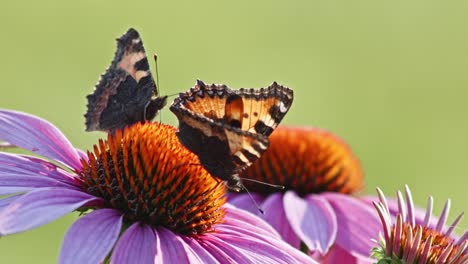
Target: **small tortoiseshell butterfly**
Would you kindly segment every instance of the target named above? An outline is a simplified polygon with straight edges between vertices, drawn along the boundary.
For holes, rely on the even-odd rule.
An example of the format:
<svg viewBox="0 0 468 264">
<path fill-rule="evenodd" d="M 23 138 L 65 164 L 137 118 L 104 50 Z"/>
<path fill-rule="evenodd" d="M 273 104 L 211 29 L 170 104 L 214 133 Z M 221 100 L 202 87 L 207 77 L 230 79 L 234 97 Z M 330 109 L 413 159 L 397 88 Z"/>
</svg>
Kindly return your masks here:
<svg viewBox="0 0 468 264">
<path fill-rule="evenodd" d="M 201 81 L 197 81 L 196 85 L 188 91 L 179 95 L 174 101 L 170 109 L 177 117 L 179 121 L 179 129 L 177 135 L 181 143 L 198 156 L 201 163 L 212 175 L 227 182 L 228 187 L 237 191 L 242 190 L 243 186 L 238 174 L 261 156 L 268 146 L 268 137 L 278 125 L 291 106 L 293 99 L 293 91 L 275 82 L 267 88 L 255 89 L 246 89 L 232 90 L 225 85 L 216 84 L 206 85 Z"/>
<path fill-rule="evenodd" d="M 142 41 L 138 32 L 134 29 L 130 28 L 124 35 L 117 39 L 117 50 L 114 58 L 110 66 L 102 76 L 95 87 L 94 93 L 87 96 L 88 101 L 86 117 L 86 130 L 91 131 L 98 130 L 112 132 L 116 129 L 120 129 L 135 123 L 153 119 L 157 114 L 166 104 L 167 96 L 158 96 L 157 88 L 149 69 L 149 65 Z"/>
</svg>

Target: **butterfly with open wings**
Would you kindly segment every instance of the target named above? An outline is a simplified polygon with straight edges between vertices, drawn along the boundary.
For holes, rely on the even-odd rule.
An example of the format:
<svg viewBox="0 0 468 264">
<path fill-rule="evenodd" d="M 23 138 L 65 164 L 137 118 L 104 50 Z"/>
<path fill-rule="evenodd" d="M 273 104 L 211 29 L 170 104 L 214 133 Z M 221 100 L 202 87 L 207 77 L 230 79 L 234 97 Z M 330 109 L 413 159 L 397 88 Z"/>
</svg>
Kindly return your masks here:
<svg viewBox="0 0 468 264">
<path fill-rule="evenodd" d="M 170 109 L 177 117 L 179 121 L 178 137 L 182 144 L 198 156 L 201 163 L 212 175 L 227 182 L 227 186 L 232 189 L 238 191 L 244 188 L 238 174 L 261 156 L 268 146 L 268 137 L 279 124 L 291 106 L 293 99 L 293 94 L 292 90 L 275 82 L 267 88 L 233 90 L 224 85 L 217 84 L 207 85 L 201 81 L 197 81 L 196 85 L 188 91 L 179 95 L 174 101 Z"/>
</svg>

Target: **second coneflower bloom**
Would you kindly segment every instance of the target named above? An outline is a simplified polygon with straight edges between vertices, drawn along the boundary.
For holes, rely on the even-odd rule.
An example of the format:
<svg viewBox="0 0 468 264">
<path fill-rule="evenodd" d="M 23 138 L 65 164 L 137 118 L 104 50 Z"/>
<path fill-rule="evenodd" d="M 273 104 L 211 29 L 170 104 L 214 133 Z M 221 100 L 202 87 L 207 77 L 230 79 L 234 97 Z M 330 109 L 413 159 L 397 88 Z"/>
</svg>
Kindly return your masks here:
<svg viewBox="0 0 468 264">
<path fill-rule="evenodd" d="M 108 136 L 107 140 L 100 140 L 93 150 L 86 154 L 74 148 L 58 129 L 45 120 L 22 113 L 2 110 L 0 114 L 0 140 L 37 154 L 42 158 L 20 154 L 0 153 L 0 236 L 22 232 L 45 224 L 75 210 L 84 213 L 70 228 L 65 236 L 58 263 L 224 263 L 228 262 L 249 263 L 313 263 L 310 258 L 281 241 L 279 234 L 260 219 L 225 203 L 223 184 L 212 178 L 200 165 L 196 156 L 180 145 L 173 127 L 153 123 L 137 124 Z"/>
<path fill-rule="evenodd" d="M 458 216 L 450 226 L 445 227 L 450 208 L 450 199 L 446 202 L 440 218 L 436 221 L 431 221 L 433 204 L 433 197 L 429 198 L 426 212 L 423 219 L 418 219 L 410 190 L 406 185 L 405 192 L 405 201 L 401 192 L 397 192 L 398 213 L 392 213 L 387 200 L 381 190 L 377 189 L 379 196 L 379 201 L 374 201 L 373 203 L 380 217 L 383 228 L 383 232 L 379 247 L 375 248 L 373 254 L 379 263 L 385 264 L 398 263 L 415 263 L 428 264 L 437 263 L 464 264 L 468 263 L 468 232 L 465 232 L 459 239 L 453 233 L 457 225 L 463 217 L 463 213 Z"/>
<path fill-rule="evenodd" d="M 351 152 L 347 145 L 338 138 L 330 133 L 320 129 L 279 126 L 269 138 L 270 146 L 263 156 L 243 173 L 242 177 L 285 186 L 285 190 L 279 190 L 266 185 L 249 182 L 245 184 L 265 214 L 260 214 L 246 194 L 230 194 L 229 202 L 236 206 L 258 214 L 278 230 L 283 239 L 295 247 L 308 252 L 323 263 L 356 263 L 368 260 L 373 244 L 370 238 L 378 234 L 380 227 L 378 218 L 371 206 L 352 196 L 356 192 L 360 191 L 363 185 L 363 175 L 359 162 Z"/>
</svg>

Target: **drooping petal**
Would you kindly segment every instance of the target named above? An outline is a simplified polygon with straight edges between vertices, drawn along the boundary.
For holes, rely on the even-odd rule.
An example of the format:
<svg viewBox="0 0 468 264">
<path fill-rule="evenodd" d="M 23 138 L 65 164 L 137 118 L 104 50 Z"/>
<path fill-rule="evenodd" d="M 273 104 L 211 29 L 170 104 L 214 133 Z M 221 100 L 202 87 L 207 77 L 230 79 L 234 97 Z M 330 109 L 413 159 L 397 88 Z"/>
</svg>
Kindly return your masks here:
<svg viewBox="0 0 468 264">
<path fill-rule="evenodd" d="M 321 195 L 332 205 L 335 212 L 338 223 L 338 231 L 336 240 L 336 244 L 353 254 L 359 257 L 368 257 L 375 244 L 371 239 L 377 237 L 381 229 L 381 223 L 375 211 L 367 204 L 353 197 L 336 193 L 325 193 Z"/>
<path fill-rule="evenodd" d="M 7 186 L 5 187 L 0 187 L 0 196 L 14 194 L 21 194 L 29 192 L 35 189 L 36 188 L 30 187 L 19 186 L 15 187 Z"/>
<path fill-rule="evenodd" d="M 307 255 L 283 241 L 282 239 L 266 235 L 262 235 L 237 228 L 239 227 L 232 226 L 229 228 L 222 227 L 224 228 L 219 227 L 217 237 L 223 237 L 223 241 L 231 241 L 227 238 L 232 238 L 233 239 L 232 243 L 228 242 L 228 244 L 244 243 L 244 239 L 248 240 L 252 242 L 257 241 L 262 244 L 262 243 L 266 243 L 273 247 L 275 252 L 276 249 L 280 249 L 289 256 L 284 259 L 289 259 L 290 256 L 296 260 L 292 263 L 314 263 L 316 262 Z M 249 250 L 255 253 L 257 249 L 254 247 Z M 266 252 L 266 256 L 273 255 Z M 258 255 L 254 255 L 254 258 L 259 256 Z M 236 246 L 235 248 L 240 249 Z M 279 256 L 283 254 L 277 255 Z"/>
<path fill-rule="evenodd" d="M 30 192 L 13 201 L 0 212 L 0 236 L 21 232 L 37 227 L 52 221 L 90 202 L 100 201 L 99 199 L 89 194 L 74 190 L 63 188 L 45 188 Z"/>
<path fill-rule="evenodd" d="M 0 175 L 19 174 L 42 177 L 46 177 L 76 185 L 76 181 L 73 179 L 76 175 L 71 174 L 52 163 L 48 161 L 35 157 L 24 155 L 15 154 L 0 152 Z"/>
<path fill-rule="evenodd" d="M 47 158 L 55 160 L 74 168 L 81 168 L 80 158 L 79 155 L 65 136 L 57 128 L 47 121 L 43 119 L 27 114 L 19 112 L 4 110 L 0 110 L 0 139 L 24 149 L 34 152 Z"/>
<path fill-rule="evenodd" d="M 81 150 L 76 148 L 77 149 L 75 149 L 78 154 L 81 160 L 82 159 L 88 161 L 88 156 L 85 152 Z"/>
<path fill-rule="evenodd" d="M 330 204 L 324 199 L 319 196 L 313 195 L 309 196 L 306 200 L 299 197 L 292 191 L 288 191 L 284 196 L 284 205 L 285 213 L 293 230 L 298 236 L 307 246 L 312 251 L 318 251 L 323 254 L 326 254 L 335 240 L 337 233 L 337 220 Z"/>
<path fill-rule="evenodd" d="M 199 256 L 195 254 L 195 252 L 189 248 L 185 241 L 179 236 L 174 234 L 173 232 L 163 227 L 156 228 L 156 236 L 158 241 L 157 246 L 156 254 L 155 263 L 203 263 Z"/>
<path fill-rule="evenodd" d="M 110 263 L 117 264 L 133 263 L 150 264 L 155 263 L 156 250 L 157 244 L 156 238 L 153 229 L 145 224 L 135 223 L 129 227 L 119 239 L 113 251 Z"/>
<path fill-rule="evenodd" d="M 258 208 L 255 205 L 255 204 L 249 196 L 250 195 L 244 194 L 235 194 L 228 198 L 228 202 L 236 207 L 250 212 L 254 214 L 258 214 L 259 212 Z M 253 193 L 251 195 L 257 204 L 261 204 L 262 203 L 264 199 L 261 195 Z M 260 209 L 264 210 L 264 207 Z"/>
<path fill-rule="evenodd" d="M 23 195 L 21 194 L 19 195 L 14 195 L 0 199 L 0 211 L 5 207 L 9 205 L 11 203 Z"/>
<path fill-rule="evenodd" d="M 11 174 L 9 175 L 0 175 L 0 195 L 11 194 L 21 192 L 25 192 L 39 188 L 46 188 L 53 187 L 79 190 L 78 188 L 54 179 L 52 178 L 32 176 Z"/>
<path fill-rule="evenodd" d="M 218 251 L 225 252 L 228 258 L 224 259 L 218 259 L 223 263 L 255 263 L 253 258 L 247 254 L 241 249 L 234 246 L 230 244 L 225 241 L 221 240 L 216 236 L 207 236 L 203 238 L 203 242 L 206 246 L 206 248 L 215 249 Z"/>
<path fill-rule="evenodd" d="M 58 262 L 61 264 L 102 263 L 113 247 L 118 238 L 122 225 L 122 215 L 117 211 L 113 209 L 100 209 L 92 212 L 77 220 L 66 233 L 62 246 Z"/>
<path fill-rule="evenodd" d="M 212 248 L 207 248 L 203 247 L 201 243 L 196 240 L 195 238 L 184 236 L 181 237 L 185 242 L 195 253 L 203 262 L 203 263 L 210 264 L 216 264 L 223 263 L 219 260 L 226 260 L 227 256 L 225 252 L 219 251 L 217 251 Z"/>
<path fill-rule="evenodd" d="M 318 261 L 322 264 L 334 264 L 338 263 L 355 264 L 368 264 L 375 263 L 375 260 L 373 260 L 369 258 L 362 258 L 351 255 L 351 254 L 339 246 L 338 245 L 334 245 L 330 251 L 326 256 L 318 256 L 320 255 L 315 256 Z"/>
<path fill-rule="evenodd" d="M 274 193 L 267 198 L 262 204 L 263 209 L 266 213 L 261 217 L 265 220 L 274 228 L 279 232 L 283 239 L 295 248 L 299 248 L 301 241 L 298 236 L 291 227 L 286 216 L 284 207 L 283 202 L 283 194 L 279 193 Z"/>
<path fill-rule="evenodd" d="M 211 241 L 211 237 L 208 233 L 208 235 L 204 236 L 202 240 L 200 240 L 200 245 L 204 247 L 208 252 L 220 262 L 223 263 L 242 263 L 248 260 L 250 260 L 241 254 L 243 253 L 234 248 L 235 249 L 226 248 L 222 243 L 219 247 L 217 242 L 215 242 Z M 217 241 L 216 238 L 215 241 Z"/>
<path fill-rule="evenodd" d="M 242 228 L 244 230 L 249 230 L 258 234 L 266 234 L 272 237 L 276 237 L 281 238 L 277 231 L 270 225 L 257 216 L 240 209 L 234 207 L 228 204 L 224 205 L 226 212 L 226 214 L 224 219 L 224 223 L 220 224 L 221 225 L 227 224 L 229 226 Z"/>
<path fill-rule="evenodd" d="M 232 249 L 225 249 L 229 251 L 235 249 L 241 251 L 247 257 L 253 260 L 253 263 L 272 263 L 273 261 L 277 263 L 314 263 L 316 262 L 303 253 L 287 244 L 283 241 L 274 239 L 266 240 L 262 240 L 247 236 L 218 233 L 215 238 L 211 238 L 210 240 L 218 244 L 218 245 L 222 243 Z"/>
</svg>

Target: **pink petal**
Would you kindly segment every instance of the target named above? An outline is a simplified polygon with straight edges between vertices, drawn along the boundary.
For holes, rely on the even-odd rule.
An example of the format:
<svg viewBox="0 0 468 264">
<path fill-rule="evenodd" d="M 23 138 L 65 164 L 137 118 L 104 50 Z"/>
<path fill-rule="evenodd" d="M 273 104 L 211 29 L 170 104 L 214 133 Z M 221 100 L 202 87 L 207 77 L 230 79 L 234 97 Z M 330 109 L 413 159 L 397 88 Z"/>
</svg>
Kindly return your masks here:
<svg viewBox="0 0 468 264">
<path fill-rule="evenodd" d="M 46 177 L 76 185 L 76 181 L 73 179 L 77 175 L 71 175 L 69 172 L 65 171 L 56 165 L 48 161 L 35 157 L 24 155 L 15 154 L 0 152 L 0 176 L 4 175 L 15 174 L 19 174 L 42 177 Z"/>
<path fill-rule="evenodd" d="M 242 209 L 254 214 L 258 214 L 259 212 L 258 208 L 257 208 L 252 200 L 247 194 L 232 194 L 228 196 L 228 203 L 233 205 L 238 208 Z M 264 199 L 263 196 L 262 196 L 258 194 L 252 193 L 253 198 L 257 204 L 261 204 Z M 260 208 L 263 209 L 265 208 Z"/>
<path fill-rule="evenodd" d="M 19 112 L 4 110 L 0 110 L 0 139 L 24 149 L 34 152 L 47 158 L 55 160 L 74 168 L 81 168 L 80 157 L 66 137 L 54 126 L 46 120 L 27 114 Z"/>
<path fill-rule="evenodd" d="M 119 236 L 121 230 L 123 217 L 119 212 L 113 209 L 100 209 L 92 212 L 79 219 L 70 227 L 65 236 L 60 253 L 59 260 L 59 264 L 88 263 L 102 263 L 113 247 Z"/>
<path fill-rule="evenodd" d="M 303 253 L 287 244 L 283 241 L 274 239 L 268 240 L 261 240 L 247 236 L 231 235 L 222 233 L 218 233 L 215 238 L 211 236 L 210 241 L 214 241 L 219 247 L 221 243 L 230 248 L 225 250 L 227 252 L 234 250 L 243 252 L 244 256 L 248 257 L 255 263 L 264 262 L 266 263 L 274 261 L 280 263 L 316 263 L 312 259 Z"/>
<path fill-rule="evenodd" d="M 202 263 L 202 260 L 189 247 L 181 237 L 182 236 L 174 234 L 172 231 L 161 227 L 156 229 L 156 234 L 158 242 L 155 263 Z"/>
<path fill-rule="evenodd" d="M 296 234 L 307 246 L 312 251 L 318 251 L 323 254 L 326 254 L 334 242 L 337 234 L 337 220 L 332 208 L 326 200 L 317 195 L 312 195 L 304 199 L 299 197 L 292 191 L 288 191 L 284 196 L 284 206 L 286 217 L 287 217 L 292 228 Z"/>
<path fill-rule="evenodd" d="M 321 195 L 332 205 L 336 215 L 338 223 L 338 231 L 336 241 L 336 243 L 345 250 L 358 257 L 369 257 L 372 248 L 375 247 L 375 243 L 371 241 L 372 238 L 377 239 L 379 233 L 382 229 L 381 224 L 376 211 L 370 206 L 351 196 L 335 193 L 326 193 Z"/>
<path fill-rule="evenodd" d="M 223 262 L 218 261 L 218 259 L 225 261 L 227 256 L 223 255 L 226 253 L 222 252 L 213 251 L 212 248 L 208 249 L 204 247 L 194 238 L 185 236 L 181 236 L 181 237 L 185 242 L 195 253 L 202 261 L 202 263 L 211 264 L 218 264 Z"/>
<path fill-rule="evenodd" d="M 0 213 L 2 209 L 7 206 L 11 203 L 23 195 L 21 194 L 19 195 L 13 195 L 5 198 L 1 198 L 0 201 Z"/>
<path fill-rule="evenodd" d="M 246 228 L 243 226 L 238 224 L 234 225 L 218 224 L 215 229 L 217 233 L 236 236 L 242 237 L 243 236 L 247 236 L 253 239 L 257 239 L 262 241 L 281 240 L 281 237 L 277 237 L 269 235 L 264 232 L 266 230 L 259 230 L 261 229 L 254 230 L 250 228 Z M 242 224 L 241 221 L 240 224 Z"/>
<path fill-rule="evenodd" d="M 26 187 L 22 186 L 16 187 L 7 186 L 5 187 L 0 187 L 0 196 L 14 194 L 20 194 L 29 192 L 34 190 L 36 188 L 30 187 Z"/>
<path fill-rule="evenodd" d="M 292 228 L 286 216 L 284 207 L 283 202 L 283 193 L 274 193 L 267 198 L 263 203 L 262 206 L 265 212 L 265 214 L 261 217 L 265 220 L 274 228 L 278 231 L 284 240 L 295 248 L 300 248 L 301 241 Z"/>
<path fill-rule="evenodd" d="M 224 263 L 256 263 L 252 257 L 245 253 L 245 251 L 232 245 L 227 242 L 229 241 L 224 241 L 213 235 L 209 235 L 204 237 L 203 242 L 207 248 L 215 249 L 218 251 L 224 252 L 229 258 L 220 261 Z"/>
<path fill-rule="evenodd" d="M 224 225 L 240 227 L 244 230 L 249 230 L 259 234 L 265 234 L 269 236 L 274 237 L 280 238 L 280 236 L 274 228 L 266 222 L 259 217 L 244 210 L 236 208 L 228 204 L 224 205 L 226 212 L 226 214 L 224 218 L 224 222 L 220 225 L 224 226 Z"/>
<path fill-rule="evenodd" d="M 0 235 L 6 235 L 21 232 L 43 225 L 56 219 L 88 203 L 99 200 L 99 199 L 91 195 L 79 191 L 63 188 L 44 188 L 26 194 L 12 202 L 0 212 Z"/>
<path fill-rule="evenodd" d="M 197 242 L 218 261 L 221 263 L 235 263 L 234 258 L 232 257 L 234 253 L 233 252 L 229 252 L 229 254 L 224 250 L 218 247 L 210 241 L 209 242 L 209 238 L 214 234 L 207 233 L 209 234 L 205 234 L 202 236 L 200 238 Z"/>
<path fill-rule="evenodd" d="M 375 260 L 373 260 L 369 258 L 360 258 L 352 255 L 348 252 L 342 248 L 336 245 L 334 245 L 326 256 L 317 256 L 317 260 L 322 264 L 333 264 L 337 263 L 356 264 L 368 264 L 375 263 Z"/>
<path fill-rule="evenodd" d="M 440 232 L 443 232 L 444 227 L 450 210 L 451 205 L 451 201 L 449 198 L 444 205 L 442 212 L 439 217 L 439 219 L 434 229 Z"/>
<path fill-rule="evenodd" d="M 82 159 L 88 161 L 88 155 L 83 151 L 79 149 L 75 149 L 81 160 Z"/>
<path fill-rule="evenodd" d="M 60 181 L 58 181 L 52 178 L 32 176 L 22 175 L 16 175 L 12 174 L 7 176 L 3 175 L 0 175 L 0 195 L 13 194 L 13 193 L 24 192 L 32 190 L 39 188 L 56 187 L 79 190 L 77 187 L 71 186 Z"/>
<path fill-rule="evenodd" d="M 146 225 L 138 223 L 135 223 L 129 227 L 120 238 L 117 243 L 113 251 L 110 263 L 116 264 L 123 263 L 140 263 L 144 264 L 146 263 L 150 264 L 155 262 L 156 251 L 157 243 L 153 228 Z"/>
<path fill-rule="evenodd" d="M 395 222 L 395 217 L 398 212 L 398 203 L 395 199 L 391 198 L 386 198 L 387 202 L 390 213 L 392 217 L 392 222 Z M 414 212 L 416 224 L 423 225 L 425 220 L 426 213 L 426 209 L 424 209 L 418 207 L 414 207 Z M 377 201 L 378 199 L 377 197 L 373 196 L 368 196 L 360 198 L 362 201 L 372 206 L 372 201 Z M 437 217 L 431 216 L 429 222 L 429 226 L 433 227 L 436 225 L 437 221 Z"/>
</svg>

